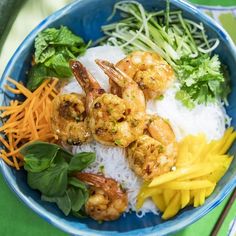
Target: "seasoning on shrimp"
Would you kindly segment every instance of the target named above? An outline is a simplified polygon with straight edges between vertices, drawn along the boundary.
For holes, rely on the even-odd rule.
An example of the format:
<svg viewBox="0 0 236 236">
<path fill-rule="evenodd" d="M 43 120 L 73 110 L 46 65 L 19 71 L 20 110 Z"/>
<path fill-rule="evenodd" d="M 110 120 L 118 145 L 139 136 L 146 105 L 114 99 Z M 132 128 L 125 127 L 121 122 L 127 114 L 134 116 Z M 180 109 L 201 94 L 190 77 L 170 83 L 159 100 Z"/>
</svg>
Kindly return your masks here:
<svg viewBox="0 0 236 236">
<path fill-rule="evenodd" d="M 171 170 L 175 162 L 177 154 L 177 145 L 175 140 L 175 136 L 170 126 L 166 121 L 159 117 L 154 115 L 149 117 L 149 122 L 147 130 L 148 130 L 149 134 L 145 134 L 141 136 L 127 148 L 127 156 L 130 167 L 137 175 L 141 177 L 145 180 L 149 180 L 156 176 L 160 175 L 167 172 Z"/>
<path fill-rule="evenodd" d="M 78 94 L 73 93 L 69 94 L 58 95 L 54 100 L 52 104 L 52 108 L 51 121 L 52 129 L 57 138 L 71 145 L 78 145 L 87 142 L 91 141 L 91 133 L 89 129 L 85 109 L 85 97 Z"/>
<path fill-rule="evenodd" d="M 89 114 L 89 127 L 95 140 L 103 144 L 108 145 L 126 147 L 135 140 L 142 134 L 145 127 L 145 101 L 143 93 L 139 88 L 135 82 L 118 71 L 110 62 L 98 61 L 97 62 L 111 79 L 120 83 L 122 90 L 122 99 L 116 95 L 105 93 L 96 80 L 91 75 L 81 63 L 77 61 L 74 61 L 70 63 L 75 76 L 86 93 L 86 108 Z"/>
<path fill-rule="evenodd" d="M 118 62 L 116 65 L 117 67 L 138 83 L 139 87 L 143 90 L 146 98 L 151 98 L 159 96 L 169 87 L 174 79 L 174 72 L 171 66 L 158 54 L 153 52 L 149 52 L 135 51 L 130 54 L 126 57 Z M 115 91 L 114 84 L 111 84 L 112 91 Z"/>
<path fill-rule="evenodd" d="M 107 178 L 102 175 L 87 173 L 76 173 L 75 176 L 80 180 L 86 183 L 90 186 L 90 195 L 85 205 L 85 210 L 88 215 L 92 218 L 96 220 L 108 221 L 117 219 L 126 209 L 128 205 L 128 200 L 127 193 L 123 189 L 118 182 L 111 178 Z"/>
</svg>

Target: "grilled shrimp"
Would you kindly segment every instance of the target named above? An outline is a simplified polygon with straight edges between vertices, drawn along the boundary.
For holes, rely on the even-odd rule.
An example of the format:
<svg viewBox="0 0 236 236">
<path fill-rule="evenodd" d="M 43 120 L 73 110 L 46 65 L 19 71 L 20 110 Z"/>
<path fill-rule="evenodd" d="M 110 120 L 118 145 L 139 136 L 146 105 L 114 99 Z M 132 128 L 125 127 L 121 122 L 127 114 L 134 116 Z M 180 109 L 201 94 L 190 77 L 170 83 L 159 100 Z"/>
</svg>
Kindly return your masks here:
<svg viewBox="0 0 236 236">
<path fill-rule="evenodd" d="M 78 173 L 74 175 L 80 180 L 86 183 L 90 186 L 90 195 L 85 205 L 85 209 L 87 214 L 92 218 L 96 220 L 108 221 L 117 219 L 126 209 L 128 205 L 128 201 L 127 194 L 120 186 L 118 182 L 111 178 L 107 178 L 102 175 L 93 174 L 89 173 Z"/>
<path fill-rule="evenodd" d="M 130 54 L 116 64 L 117 67 L 138 83 L 139 87 L 143 90 L 146 98 L 152 98 L 161 95 L 171 84 L 174 79 L 174 72 L 171 66 L 159 55 L 153 52 L 149 52 L 135 51 Z M 113 91 L 114 86 L 111 85 Z"/>
<path fill-rule="evenodd" d="M 175 164 L 177 152 L 177 146 L 174 133 L 168 122 L 157 116 L 150 116 L 147 130 L 147 134 L 141 136 L 127 148 L 127 156 L 129 164 L 136 174 L 141 177 L 145 180 L 149 180 L 154 177 L 170 171 L 174 164 Z"/>
<path fill-rule="evenodd" d="M 52 113 L 51 117 L 52 121 L 52 129 L 57 138 L 69 144 L 78 145 L 91 140 L 91 133 L 88 126 L 88 122 L 86 117 L 85 106 L 85 97 L 78 94 L 73 93 L 69 94 L 58 95 L 53 101 L 52 106 Z"/>
<path fill-rule="evenodd" d="M 145 101 L 143 93 L 138 87 L 136 83 L 130 79 L 130 83 L 123 74 L 116 70 L 112 64 L 102 61 L 96 61 L 112 79 L 117 80 L 122 84 L 123 91 L 122 92 L 122 98 L 112 94 L 106 93 L 102 90 L 97 82 L 83 66 L 80 62 L 74 61 L 72 66 L 74 74 L 76 78 L 84 89 L 86 94 L 87 104 L 87 109 L 89 112 L 89 126 L 95 140 L 103 144 L 108 145 L 126 147 L 140 136 L 143 132 L 145 125 Z"/>
</svg>

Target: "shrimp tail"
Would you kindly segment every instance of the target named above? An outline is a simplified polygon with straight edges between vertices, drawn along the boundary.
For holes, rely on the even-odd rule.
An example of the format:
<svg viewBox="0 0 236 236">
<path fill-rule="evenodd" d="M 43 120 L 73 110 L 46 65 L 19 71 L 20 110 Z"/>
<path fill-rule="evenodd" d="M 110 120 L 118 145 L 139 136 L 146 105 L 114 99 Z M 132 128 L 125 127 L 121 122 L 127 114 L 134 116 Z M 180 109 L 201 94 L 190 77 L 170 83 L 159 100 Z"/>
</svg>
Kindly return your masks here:
<svg viewBox="0 0 236 236">
<path fill-rule="evenodd" d="M 83 173 L 79 172 L 74 174 L 75 177 L 89 185 L 92 186 L 99 188 L 101 188 L 112 198 L 114 198 L 116 196 L 122 196 L 124 193 L 125 192 L 115 180 L 111 178 L 106 178 L 105 176 L 97 174 L 87 173 Z"/>
<path fill-rule="evenodd" d="M 79 173 L 75 173 L 75 177 L 84 182 L 88 184 L 89 185 L 97 187 L 102 187 L 106 182 L 106 178 L 105 180 L 104 176 L 96 174 L 89 173 L 85 173 L 77 172 Z"/>
<path fill-rule="evenodd" d="M 119 86 L 123 88 L 124 88 L 126 84 L 124 83 L 129 82 L 132 80 L 132 79 L 119 69 L 112 63 L 109 62 L 105 60 L 96 59 L 95 61 L 98 66 L 102 69 L 107 76 Z"/>
<path fill-rule="evenodd" d="M 74 60 L 70 60 L 69 64 L 70 64 L 71 69 L 76 79 L 86 93 L 86 111 L 88 115 L 92 103 L 97 97 L 106 92 L 105 91 L 105 90 L 101 88 L 101 87 L 99 84 L 88 71 L 82 64 L 81 62 Z"/>
</svg>

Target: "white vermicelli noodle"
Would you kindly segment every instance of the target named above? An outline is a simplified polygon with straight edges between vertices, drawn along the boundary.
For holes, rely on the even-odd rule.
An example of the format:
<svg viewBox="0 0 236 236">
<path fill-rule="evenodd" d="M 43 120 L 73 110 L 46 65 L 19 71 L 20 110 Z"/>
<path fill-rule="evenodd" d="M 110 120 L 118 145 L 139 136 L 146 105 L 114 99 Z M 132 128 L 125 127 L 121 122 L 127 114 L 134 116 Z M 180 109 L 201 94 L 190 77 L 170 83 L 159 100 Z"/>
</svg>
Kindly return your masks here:
<svg viewBox="0 0 236 236">
<path fill-rule="evenodd" d="M 190 110 L 183 106 L 180 102 L 175 99 L 175 93 L 179 88 L 179 84 L 177 81 L 172 87 L 167 90 L 162 100 L 150 101 L 147 104 L 147 113 L 156 114 L 168 120 L 173 129 L 177 139 L 180 140 L 188 134 L 194 134 L 203 133 L 207 136 L 208 140 L 219 139 L 224 134 L 226 125 L 230 123 L 228 117 L 222 104 L 218 103 L 205 105 L 197 105 L 194 109 Z M 116 147 L 111 147 L 100 144 L 95 141 L 91 143 L 73 147 L 73 153 L 77 153 L 83 151 L 91 151 L 96 153 L 96 161 L 84 171 L 92 173 L 97 173 L 101 171 L 101 166 L 104 171 L 105 176 L 117 180 L 127 191 L 129 204 L 127 212 L 131 210 L 135 211 L 137 195 L 141 186 L 142 182 L 140 178 L 136 176 L 130 168 L 126 158 L 124 149 Z M 125 56 L 121 49 L 117 47 L 105 45 L 88 49 L 84 56 L 78 58 L 89 71 L 107 92 L 109 88 L 108 78 L 96 64 L 94 60 L 98 58 L 107 60 L 111 62 L 115 63 Z M 152 202 L 148 199 L 137 214 L 140 218 L 148 212 L 159 214 L 158 210 Z M 69 93 L 73 92 L 84 93 L 76 80 L 73 77 L 70 82 L 64 87 L 62 93 Z"/>
<path fill-rule="evenodd" d="M 222 137 L 225 131 L 225 127 L 230 124 L 230 120 L 223 106 L 220 102 L 206 104 L 202 104 L 196 105 L 193 109 L 189 109 L 184 106 L 181 102 L 175 99 L 175 95 L 179 88 L 179 84 L 177 81 L 173 86 L 166 91 L 162 100 L 153 100 L 148 102 L 147 107 L 147 112 L 153 114 L 157 114 L 163 118 L 167 119 L 171 125 L 174 131 L 177 140 L 179 141 L 186 136 L 190 134 L 195 135 L 201 133 L 205 134 L 209 141 L 214 139 L 218 139 Z"/>
<path fill-rule="evenodd" d="M 93 143 L 86 144 L 79 146 L 74 146 L 72 152 L 76 153 L 84 151 L 96 152 L 96 158 L 95 162 L 90 165 L 85 171 L 91 173 L 97 173 L 102 171 L 106 177 L 112 178 L 116 180 L 127 190 L 129 205 L 126 211 L 128 212 L 131 210 L 135 211 L 136 200 L 141 184 L 141 179 L 137 177 L 134 173 L 129 167 L 128 161 L 125 157 L 125 150 L 121 148 L 117 147 L 109 147 L 98 143 L 94 141 Z M 151 201 L 147 201 L 143 206 L 138 215 L 138 216 L 142 216 L 148 212 L 153 212 L 154 214 L 158 214 L 158 211 L 154 205 Z"/>
</svg>

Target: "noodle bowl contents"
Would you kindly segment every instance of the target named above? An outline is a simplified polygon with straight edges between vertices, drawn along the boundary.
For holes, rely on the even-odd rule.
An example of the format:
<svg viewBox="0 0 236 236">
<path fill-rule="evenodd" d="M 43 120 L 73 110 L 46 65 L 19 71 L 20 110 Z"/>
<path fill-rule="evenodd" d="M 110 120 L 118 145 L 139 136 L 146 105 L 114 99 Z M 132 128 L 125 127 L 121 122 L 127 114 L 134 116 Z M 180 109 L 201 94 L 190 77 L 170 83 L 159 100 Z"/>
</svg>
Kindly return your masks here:
<svg viewBox="0 0 236 236">
<path fill-rule="evenodd" d="M 114 220 L 133 211 L 139 218 L 150 212 L 157 215 L 161 212 L 164 220 L 175 216 L 180 210 L 189 205 L 196 207 L 203 205 L 206 199 L 214 190 L 216 185 L 229 167 L 233 157 L 226 153 L 236 138 L 236 133 L 230 125 L 230 119 L 225 110 L 229 88 L 221 70 L 221 64 L 217 55 L 209 55 L 218 45 L 218 39 L 208 39 L 203 29 L 200 39 L 196 23 L 181 17 L 179 25 L 174 11 L 170 18 L 168 6 L 166 15 L 147 13 L 142 5 L 134 1 L 117 2 L 114 8 L 127 13 L 127 20 L 101 27 L 107 38 L 99 41 L 104 45 L 87 48 L 90 44 L 85 44 L 82 38 L 73 34 L 67 27 L 46 29 L 35 38 L 35 52 L 32 58 L 32 67 L 29 72 L 29 79 L 26 87 L 20 82 L 8 79 L 16 88 L 6 84 L 5 89 L 16 95 L 22 94 L 25 98 L 23 102 L 15 100 L 4 106 L 0 107 L 5 123 L 0 129 L 2 133 L 0 139 L 6 150 L 1 150 L 0 156 L 7 164 L 18 169 L 23 166 L 27 173 L 27 182 L 30 187 L 40 192 L 42 200 L 55 203 L 66 216 L 70 214 L 79 218 L 88 216 L 97 221 L 107 221 Z M 168 25 L 162 25 L 163 19 L 167 18 Z M 133 13 L 134 7 L 138 11 Z"/>
</svg>

